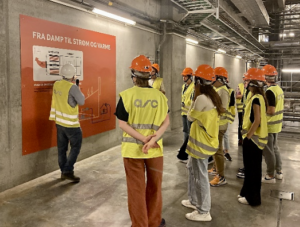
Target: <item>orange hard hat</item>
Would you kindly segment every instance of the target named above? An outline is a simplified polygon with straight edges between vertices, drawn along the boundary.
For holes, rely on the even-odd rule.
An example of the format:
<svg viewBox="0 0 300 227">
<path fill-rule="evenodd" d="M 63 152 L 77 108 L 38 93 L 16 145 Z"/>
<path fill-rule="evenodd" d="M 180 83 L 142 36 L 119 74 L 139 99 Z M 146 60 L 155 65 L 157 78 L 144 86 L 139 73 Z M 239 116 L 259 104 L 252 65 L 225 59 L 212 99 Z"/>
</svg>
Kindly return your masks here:
<svg viewBox="0 0 300 227">
<path fill-rule="evenodd" d="M 157 71 L 158 73 L 160 69 L 158 64 L 154 63 L 153 65 L 152 63 L 152 68 L 155 68 Z"/>
<path fill-rule="evenodd" d="M 140 72 L 149 72 L 149 74 L 152 70 L 151 63 L 149 59 L 145 56 L 144 55 L 140 55 L 138 56 L 132 60 L 131 66 L 129 68 L 133 69 Z"/>
<path fill-rule="evenodd" d="M 245 81 L 246 80 L 250 80 L 250 77 L 248 73 L 247 72 L 243 74 L 243 80 Z"/>
<path fill-rule="evenodd" d="M 262 70 L 266 76 L 274 76 L 278 75 L 278 73 L 275 67 L 271 65 L 265 65 L 262 69 Z"/>
<path fill-rule="evenodd" d="M 205 64 L 198 66 L 194 74 L 194 76 L 210 81 L 215 81 L 215 78 L 214 69 L 210 66 L 206 64 Z"/>
<path fill-rule="evenodd" d="M 190 68 L 188 67 L 184 69 L 181 75 L 183 76 L 192 75 L 193 75 L 193 70 Z"/>
<path fill-rule="evenodd" d="M 223 67 L 217 67 L 214 69 L 215 75 L 216 76 L 222 76 L 226 78 L 228 78 L 228 74 L 227 70 Z"/>
<path fill-rule="evenodd" d="M 265 76 L 263 71 L 257 68 L 250 68 L 247 72 L 248 75 L 250 80 L 253 80 L 265 82 L 266 80 L 265 81 Z"/>
</svg>

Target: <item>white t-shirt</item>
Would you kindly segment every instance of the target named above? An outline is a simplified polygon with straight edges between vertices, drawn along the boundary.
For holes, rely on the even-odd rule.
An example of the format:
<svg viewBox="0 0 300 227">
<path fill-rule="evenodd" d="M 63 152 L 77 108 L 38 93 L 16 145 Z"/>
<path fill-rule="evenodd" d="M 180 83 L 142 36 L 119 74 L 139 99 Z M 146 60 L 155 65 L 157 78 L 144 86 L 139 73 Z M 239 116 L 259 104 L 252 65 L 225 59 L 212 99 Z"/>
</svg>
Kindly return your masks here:
<svg viewBox="0 0 300 227">
<path fill-rule="evenodd" d="M 189 112 L 193 108 L 198 111 L 204 112 L 205 111 L 209 111 L 215 107 L 211 99 L 205 95 L 203 93 L 196 98 L 195 102 L 192 102 Z M 190 116 L 188 112 L 188 114 L 187 116 L 189 121 L 194 121 L 195 119 Z"/>
</svg>

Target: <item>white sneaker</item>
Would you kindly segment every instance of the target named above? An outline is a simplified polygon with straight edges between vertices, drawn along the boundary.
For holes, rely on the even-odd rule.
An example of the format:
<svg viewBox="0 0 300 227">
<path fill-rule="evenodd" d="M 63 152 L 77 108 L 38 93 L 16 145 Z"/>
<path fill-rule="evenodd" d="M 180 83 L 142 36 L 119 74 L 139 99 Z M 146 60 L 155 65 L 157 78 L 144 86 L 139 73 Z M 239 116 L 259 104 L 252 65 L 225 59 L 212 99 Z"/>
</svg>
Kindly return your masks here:
<svg viewBox="0 0 300 227">
<path fill-rule="evenodd" d="M 238 198 L 238 201 L 241 203 L 245 205 L 249 205 L 249 204 L 245 197 L 240 197 L 242 198 Z"/>
<path fill-rule="evenodd" d="M 242 196 L 240 195 L 238 195 L 237 198 L 242 198 Z"/>
<path fill-rule="evenodd" d="M 273 177 L 270 177 L 267 173 L 264 178 L 263 176 L 261 183 L 262 182 L 263 183 L 276 183 L 275 177 L 271 178 Z"/>
<path fill-rule="evenodd" d="M 283 175 L 282 170 L 281 172 L 277 172 L 275 176 L 277 178 L 275 179 L 282 180 L 283 179 Z"/>
<path fill-rule="evenodd" d="M 188 213 L 185 215 L 187 219 L 194 221 L 211 221 L 212 219 L 212 218 L 209 212 L 207 213 L 200 213 L 196 210 L 191 213 Z"/>
<path fill-rule="evenodd" d="M 178 158 L 179 162 L 186 164 L 188 163 L 188 160 L 183 160 L 179 159 Z"/>
<path fill-rule="evenodd" d="M 188 208 L 191 208 L 197 210 L 196 206 L 192 205 L 189 200 L 182 200 L 181 203 L 182 205 Z"/>
</svg>

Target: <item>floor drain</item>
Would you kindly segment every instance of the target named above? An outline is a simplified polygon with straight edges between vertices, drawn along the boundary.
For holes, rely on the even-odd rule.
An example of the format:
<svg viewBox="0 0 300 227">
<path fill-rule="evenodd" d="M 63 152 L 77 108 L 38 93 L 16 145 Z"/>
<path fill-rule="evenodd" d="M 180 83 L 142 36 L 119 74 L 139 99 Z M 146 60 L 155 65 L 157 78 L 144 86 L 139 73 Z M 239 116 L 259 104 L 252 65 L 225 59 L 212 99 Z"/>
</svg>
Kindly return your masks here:
<svg viewBox="0 0 300 227">
<path fill-rule="evenodd" d="M 271 197 L 272 197 L 280 199 L 290 200 L 294 200 L 294 192 L 288 192 L 276 190 L 271 190 L 271 195 L 270 193 Z"/>
</svg>

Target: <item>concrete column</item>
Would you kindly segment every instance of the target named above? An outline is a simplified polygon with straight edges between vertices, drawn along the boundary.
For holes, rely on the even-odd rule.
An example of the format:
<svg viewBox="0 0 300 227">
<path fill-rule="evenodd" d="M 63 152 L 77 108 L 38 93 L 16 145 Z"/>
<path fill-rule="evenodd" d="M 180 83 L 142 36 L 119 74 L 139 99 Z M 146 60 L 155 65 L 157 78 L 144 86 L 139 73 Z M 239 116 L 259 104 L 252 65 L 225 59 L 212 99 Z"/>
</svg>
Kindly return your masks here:
<svg viewBox="0 0 300 227">
<path fill-rule="evenodd" d="M 164 83 L 166 87 L 166 95 L 168 99 L 171 120 L 170 123 L 170 128 L 173 129 L 178 128 L 182 126 L 181 115 L 181 88 L 183 83 L 181 74 L 182 70 L 186 67 L 186 43 L 185 39 L 174 34 L 167 35 L 165 43 L 162 49 L 161 56 L 161 66 L 163 73 Z"/>
<path fill-rule="evenodd" d="M 1 146 L 0 153 L 0 192 L 6 189 L 9 182 L 9 178 L 8 178 L 10 171 L 10 160 L 9 137 L 9 128 L 8 124 L 9 120 L 9 98 L 8 91 L 9 87 L 8 64 L 8 49 L 7 45 L 8 41 L 8 11 L 7 0 L 0 0 L 0 49 L 2 53 L 2 57 L 0 59 L 0 120 L 0 142 Z"/>
</svg>

